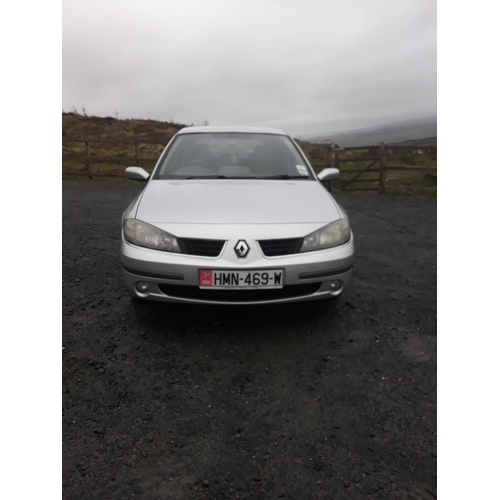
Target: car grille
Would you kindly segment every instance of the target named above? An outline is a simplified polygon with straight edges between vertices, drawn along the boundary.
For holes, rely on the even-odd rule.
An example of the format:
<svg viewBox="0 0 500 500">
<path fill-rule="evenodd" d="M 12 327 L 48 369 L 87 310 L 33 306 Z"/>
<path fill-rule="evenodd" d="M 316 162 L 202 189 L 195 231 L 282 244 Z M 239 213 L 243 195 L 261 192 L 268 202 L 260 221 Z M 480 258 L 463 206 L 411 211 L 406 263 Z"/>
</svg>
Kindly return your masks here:
<svg viewBox="0 0 500 500">
<path fill-rule="evenodd" d="M 224 240 L 193 239 L 187 238 L 178 239 L 182 252 L 186 254 L 194 255 L 198 256 L 217 257 L 221 252 L 225 242 Z"/>
<path fill-rule="evenodd" d="M 290 285 L 286 285 L 281 289 L 239 290 L 213 290 L 201 289 L 196 286 L 188 286 L 165 284 L 158 284 L 159 288 L 161 292 L 172 297 L 210 301 L 216 301 L 237 303 L 241 303 L 257 301 L 268 301 L 280 299 L 312 295 L 320 289 L 322 283 L 309 283 L 311 284 Z"/>
<path fill-rule="evenodd" d="M 300 252 L 301 246 L 304 238 L 293 238 L 291 239 L 283 239 L 263 240 L 259 240 L 259 244 L 265 256 L 271 257 L 276 256 L 288 255 L 298 253 Z"/>
</svg>

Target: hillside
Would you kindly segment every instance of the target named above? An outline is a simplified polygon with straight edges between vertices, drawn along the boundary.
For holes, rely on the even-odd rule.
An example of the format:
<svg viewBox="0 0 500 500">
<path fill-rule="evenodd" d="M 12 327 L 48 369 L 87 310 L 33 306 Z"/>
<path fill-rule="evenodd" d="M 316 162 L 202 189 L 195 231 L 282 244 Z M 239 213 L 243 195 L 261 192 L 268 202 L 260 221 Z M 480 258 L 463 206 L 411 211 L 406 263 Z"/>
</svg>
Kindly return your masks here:
<svg viewBox="0 0 500 500">
<path fill-rule="evenodd" d="M 323 142 L 330 140 L 341 147 L 373 145 L 383 142 L 391 144 L 409 141 L 414 142 L 423 139 L 435 138 L 437 135 L 437 122 L 436 118 L 421 119 L 409 120 L 360 129 L 336 133 L 326 133 L 305 138 L 310 142 Z"/>
<path fill-rule="evenodd" d="M 134 140 L 139 141 L 138 152 L 140 157 L 148 159 L 141 162 L 141 166 L 150 172 L 164 147 L 175 133 L 187 125 L 171 122 L 164 122 L 155 120 L 135 119 L 120 119 L 109 117 L 86 116 L 75 113 L 62 113 L 62 136 L 63 172 L 67 174 L 84 175 L 89 171 L 86 162 L 86 151 L 84 142 L 70 142 L 88 140 L 92 164 L 92 173 L 97 174 L 104 174 L 122 177 L 125 166 L 136 165 Z M 118 159 L 124 155 L 125 159 Z"/>
<path fill-rule="evenodd" d="M 397 144 L 405 145 L 409 145 L 430 146 L 437 146 L 437 137 L 428 137 L 420 139 L 404 141 Z"/>
<path fill-rule="evenodd" d="M 62 113 L 62 136 L 63 170 L 65 174 L 87 175 L 88 171 L 86 160 L 85 140 L 89 141 L 89 148 L 93 174 L 106 174 L 122 177 L 125 166 L 136 165 L 134 140 L 138 141 L 138 152 L 140 157 L 150 159 L 141 161 L 141 166 L 150 171 L 167 143 L 176 132 L 187 125 L 153 120 L 135 119 L 120 119 L 109 117 L 86 116 L 75 113 Z M 325 164 L 325 151 L 323 147 L 317 148 L 305 141 L 299 141 L 312 163 Z M 126 158 L 120 160 L 121 155 Z"/>
<path fill-rule="evenodd" d="M 63 175 L 87 177 L 89 172 L 87 160 L 87 149 L 83 141 L 87 140 L 91 162 L 91 171 L 94 179 L 104 176 L 116 177 L 125 181 L 124 170 L 127 166 L 139 165 L 151 172 L 164 147 L 175 133 L 185 126 L 177 123 L 138 119 L 119 119 L 111 117 L 84 116 L 74 113 L 62 113 L 62 140 Z M 389 191 L 436 193 L 436 176 L 424 173 L 399 171 L 389 173 L 387 179 Z M 299 140 L 299 144 L 317 171 L 333 160 L 326 157 L 327 151 L 324 144 L 314 144 L 317 140 L 326 139 L 317 137 L 309 141 Z M 393 152 L 386 158 L 390 165 L 436 166 L 436 156 L 408 154 L 404 152 Z M 356 158 L 366 156 L 366 152 L 351 152 L 341 153 L 353 158 L 341 164 L 342 179 L 346 180 L 353 176 L 350 171 L 366 167 L 366 161 L 359 162 Z M 436 145 L 436 137 L 432 137 L 427 134 L 421 139 L 413 137 L 404 143 L 409 144 L 419 144 Z M 378 171 L 370 173 L 374 179 L 367 178 L 365 187 L 372 187 L 378 178 Z M 360 141 L 362 145 L 377 144 L 378 140 Z M 346 145 L 340 141 L 336 142 L 341 146 Z M 134 140 L 138 143 L 136 152 Z M 137 152 L 140 162 L 136 160 Z M 365 135 L 370 131 L 364 130 Z"/>
<path fill-rule="evenodd" d="M 136 138 L 142 138 L 152 142 L 157 141 L 164 144 L 180 129 L 187 125 L 170 122 L 165 122 L 147 119 L 120 119 L 109 117 L 86 116 L 75 113 L 62 113 L 62 140 L 100 139 L 105 140 L 126 140 Z"/>
</svg>

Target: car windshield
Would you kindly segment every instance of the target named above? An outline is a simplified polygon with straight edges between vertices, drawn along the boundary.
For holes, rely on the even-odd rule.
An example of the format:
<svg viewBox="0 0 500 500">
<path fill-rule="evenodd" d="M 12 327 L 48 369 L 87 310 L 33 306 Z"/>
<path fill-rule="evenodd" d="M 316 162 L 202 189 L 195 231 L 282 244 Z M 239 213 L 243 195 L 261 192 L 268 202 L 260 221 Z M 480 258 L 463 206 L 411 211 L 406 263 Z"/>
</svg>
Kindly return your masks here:
<svg viewBox="0 0 500 500">
<path fill-rule="evenodd" d="M 288 136 L 282 135 L 246 133 L 205 133 L 196 133 L 179 134 L 174 140 L 155 173 L 154 179 L 222 179 L 227 178 L 236 179 L 311 179 L 310 171 L 294 143 Z"/>
</svg>

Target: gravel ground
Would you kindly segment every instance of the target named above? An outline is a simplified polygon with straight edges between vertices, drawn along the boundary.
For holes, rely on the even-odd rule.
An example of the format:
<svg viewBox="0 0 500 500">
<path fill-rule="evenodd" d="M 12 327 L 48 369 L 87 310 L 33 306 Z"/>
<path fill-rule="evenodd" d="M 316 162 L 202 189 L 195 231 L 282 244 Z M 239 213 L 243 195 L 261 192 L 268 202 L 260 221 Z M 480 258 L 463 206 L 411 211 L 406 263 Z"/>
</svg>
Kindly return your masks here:
<svg viewBox="0 0 500 500">
<path fill-rule="evenodd" d="M 64 499 L 265 499 L 269 498 L 308 499 L 380 498 L 385 499 L 434 499 L 436 493 L 436 200 L 361 194 L 344 194 L 337 197 L 350 216 L 357 248 L 353 285 L 337 303 L 322 302 L 283 306 L 222 308 L 131 302 L 120 278 L 119 239 L 121 213 L 142 187 L 102 183 L 63 182 L 63 495 Z"/>
</svg>

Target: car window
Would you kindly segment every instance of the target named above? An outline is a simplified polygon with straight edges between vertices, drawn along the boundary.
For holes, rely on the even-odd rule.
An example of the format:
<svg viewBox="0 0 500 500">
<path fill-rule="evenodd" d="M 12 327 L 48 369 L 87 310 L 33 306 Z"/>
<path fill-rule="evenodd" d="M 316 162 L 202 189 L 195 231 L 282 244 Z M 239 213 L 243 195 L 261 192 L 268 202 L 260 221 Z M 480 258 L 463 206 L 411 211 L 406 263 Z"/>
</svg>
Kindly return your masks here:
<svg viewBox="0 0 500 500">
<path fill-rule="evenodd" d="M 295 145 L 288 136 L 267 134 L 233 133 L 194 133 L 177 135 L 155 174 L 155 179 L 190 178 L 276 178 L 288 178 L 311 179 L 310 171 Z"/>
</svg>

